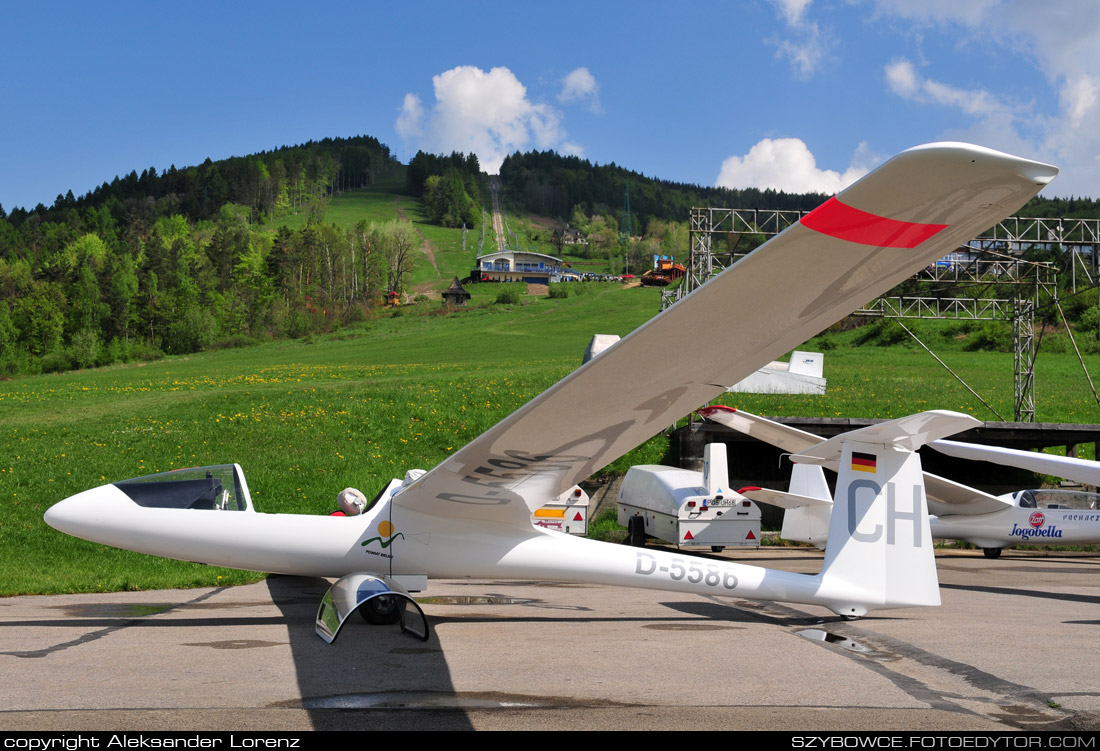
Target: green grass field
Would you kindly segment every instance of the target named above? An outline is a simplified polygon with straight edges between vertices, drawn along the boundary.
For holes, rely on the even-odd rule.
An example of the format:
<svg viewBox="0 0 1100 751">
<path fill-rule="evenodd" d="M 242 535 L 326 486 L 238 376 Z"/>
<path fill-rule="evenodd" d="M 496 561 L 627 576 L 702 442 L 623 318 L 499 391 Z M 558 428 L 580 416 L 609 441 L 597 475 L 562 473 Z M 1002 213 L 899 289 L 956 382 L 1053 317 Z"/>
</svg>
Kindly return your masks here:
<svg viewBox="0 0 1100 751">
<path fill-rule="evenodd" d="M 346 230 L 351 230 L 361 220 L 385 222 L 398 217 L 397 207 L 405 208 L 419 203 L 416 199 L 403 195 L 404 178 L 392 178 L 363 189 L 352 190 L 337 194 L 328 199 L 324 221 L 334 223 Z M 297 231 L 305 225 L 306 213 L 304 209 L 296 213 L 287 214 L 278 217 L 271 223 L 270 227 L 286 226 Z"/>
<path fill-rule="evenodd" d="M 438 301 L 383 314 L 359 326 L 321 337 L 169 358 L 161 361 L 0 382 L 0 549 L 0 595 L 209 585 L 254 580 L 260 575 L 160 560 L 74 539 L 49 529 L 41 519 L 46 508 L 69 495 L 104 483 L 174 468 L 236 461 L 244 467 L 257 509 L 270 512 L 328 513 L 339 490 L 355 485 L 371 496 L 383 483 L 413 467 L 431 467 L 577 366 L 592 333 L 627 333 L 657 312 L 659 291 L 597 284 L 562 300 L 528 298 L 523 306 L 490 305 L 498 285 L 475 285 L 475 302 L 484 306 L 441 316 Z M 840 339 L 825 359 L 830 392 L 824 397 L 738 396 L 736 405 L 764 415 L 894 417 L 929 408 L 957 409 L 987 420 L 994 417 L 923 352 L 903 346 L 851 348 Z M 1038 420 L 1100 424 L 1100 413 L 1072 355 L 1054 354 L 1038 358 Z M 955 352 L 944 355 L 997 408 L 1011 414 L 1012 355 Z M 668 443 L 660 436 L 612 465 L 619 472 L 634 463 L 659 461 Z"/>
<path fill-rule="evenodd" d="M 658 301 L 651 291 L 599 286 L 589 294 L 562 300 L 539 299 L 521 307 L 492 305 L 448 315 L 417 315 L 414 308 L 315 340 L 271 343 L 249 348 L 218 351 L 148 363 L 8 381 L 0 384 L 0 499 L 0 543 L 5 561 L 0 568 L 0 594 L 182 586 L 244 581 L 257 576 L 163 561 L 76 540 L 54 532 L 41 521 L 45 509 L 60 499 L 103 483 L 174 468 L 237 461 L 243 466 L 259 510 L 327 514 L 341 488 L 354 485 L 371 494 L 386 481 L 412 467 L 431 467 L 578 365 L 595 319 L 603 332 L 625 334 L 654 313 Z M 440 310 L 438 301 L 420 306 L 423 312 Z"/>
</svg>

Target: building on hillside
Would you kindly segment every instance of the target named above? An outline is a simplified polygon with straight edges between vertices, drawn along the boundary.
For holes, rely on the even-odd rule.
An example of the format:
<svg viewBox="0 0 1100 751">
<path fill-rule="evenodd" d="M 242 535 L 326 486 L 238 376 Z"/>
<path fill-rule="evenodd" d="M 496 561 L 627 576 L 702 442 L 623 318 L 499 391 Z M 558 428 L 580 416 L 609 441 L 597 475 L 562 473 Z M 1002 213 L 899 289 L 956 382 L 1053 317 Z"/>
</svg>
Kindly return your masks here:
<svg viewBox="0 0 1100 751">
<path fill-rule="evenodd" d="M 588 244 L 583 234 L 580 230 L 566 226 L 565 229 L 555 230 L 552 236 L 552 241 L 556 246 L 560 248 L 566 245 L 581 245 Z"/>
<path fill-rule="evenodd" d="M 477 257 L 477 268 L 472 271 L 471 278 L 479 281 L 524 282 L 531 284 L 548 284 L 553 276 L 557 276 L 562 268 L 562 260 L 552 256 L 531 251 L 505 250 Z"/>
<path fill-rule="evenodd" d="M 442 293 L 442 296 L 444 305 L 457 306 L 465 306 L 471 296 L 462 286 L 457 276 L 455 276 L 450 287 Z"/>
</svg>

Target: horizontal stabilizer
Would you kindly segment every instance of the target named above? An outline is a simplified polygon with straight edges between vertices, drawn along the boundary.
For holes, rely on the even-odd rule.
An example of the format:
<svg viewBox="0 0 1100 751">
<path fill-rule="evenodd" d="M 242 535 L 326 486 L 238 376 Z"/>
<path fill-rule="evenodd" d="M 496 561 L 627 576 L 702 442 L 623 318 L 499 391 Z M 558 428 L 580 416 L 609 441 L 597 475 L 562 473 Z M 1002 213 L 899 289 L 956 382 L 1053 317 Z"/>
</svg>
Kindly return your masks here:
<svg viewBox="0 0 1100 751">
<path fill-rule="evenodd" d="M 919 413 L 854 430 L 819 443 L 791 457 L 794 462 L 824 465 L 836 465 L 841 457 L 843 444 L 853 442 L 887 446 L 906 451 L 915 451 L 926 443 L 981 425 L 980 421 L 968 415 L 944 410 L 933 410 Z"/>
<path fill-rule="evenodd" d="M 790 453 L 797 453 L 821 442 L 821 437 L 744 411 L 721 405 L 714 405 L 697 410 L 697 414 L 707 419 L 774 446 Z"/>
<path fill-rule="evenodd" d="M 812 497 L 776 490 L 760 488 L 745 488 L 737 492 L 755 502 L 762 502 L 786 509 L 794 509 L 813 506 L 830 507 L 834 504 L 831 500 Z"/>
<path fill-rule="evenodd" d="M 806 394 L 825 395 L 827 382 L 823 375 L 822 353 L 796 351 L 791 354 L 790 362 L 773 362 L 727 389 L 728 393 L 787 394 Z"/>
<path fill-rule="evenodd" d="M 722 406 L 712 406 L 697 411 L 701 416 L 764 442 L 795 454 L 793 461 L 799 461 L 800 452 L 819 453 L 815 447 L 824 444 L 819 436 L 744 411 Z M 977 515 L 1001 510 L 1012 505 L 1010 501 L 996 497 L 977 489 L 928 473 L 923 473 L 930 512 L 938 515 L 947 514 Z M 930 447 L 949 453 L 953 451 L 967 451 L 971 448 L 989 451 L 992 447 L 938 440 L 928 443 Z M 820 465 L 837 472 L 839 465 L 839 453 L 831 460 L 822 460 Z M 1045 457 L 1027 452 L 1016 452 L 1028 454 L 1029 458 L 1042 460 L 1047 458 L 1058 459 L 1062 457 Z M 997 455 L 990 453 L 982 456 L 988 460 Z M 1095 464 L 1075 459 L 1078 464 Z M 870 427 L 878 428 L 889 423 Z M 978 458 L 969 455 L 962 458 Z"/>
</svg>

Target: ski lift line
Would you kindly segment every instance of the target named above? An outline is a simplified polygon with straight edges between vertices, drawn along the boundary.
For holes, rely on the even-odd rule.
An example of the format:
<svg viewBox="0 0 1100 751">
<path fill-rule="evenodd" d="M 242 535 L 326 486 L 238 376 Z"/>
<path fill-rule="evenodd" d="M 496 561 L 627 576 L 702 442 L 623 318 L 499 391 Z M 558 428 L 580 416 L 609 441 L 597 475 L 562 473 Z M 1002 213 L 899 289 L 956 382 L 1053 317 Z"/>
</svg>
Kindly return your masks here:
<svg viewBox="0 0 1100 751">
<path fill-rule="evenodd" d="M 957 380 L 973 395 L 983 403 L 1000 421 L 1005 422 L 1004 417 L 998 412 L 982 397 L 945 363 L 929 348 L 910 330 L 898 319 L 895 320 L 902 329 Z"/>
<path fill-rule="evenodd" d="M 1034 312 L 1038 313 L 1047 311 L 1053 306 L 1058 304 L 1059 300 L 1069 300 L 1086 292 L 1094 291 L 1098 287 L 1081 287 L 1076 292 L 1072 292 L 1064 297 L 1059 298 L 1053 294 L 1049 295 L 1049 301 L 1040 305 L 1036 301 Z"/>
</svg>

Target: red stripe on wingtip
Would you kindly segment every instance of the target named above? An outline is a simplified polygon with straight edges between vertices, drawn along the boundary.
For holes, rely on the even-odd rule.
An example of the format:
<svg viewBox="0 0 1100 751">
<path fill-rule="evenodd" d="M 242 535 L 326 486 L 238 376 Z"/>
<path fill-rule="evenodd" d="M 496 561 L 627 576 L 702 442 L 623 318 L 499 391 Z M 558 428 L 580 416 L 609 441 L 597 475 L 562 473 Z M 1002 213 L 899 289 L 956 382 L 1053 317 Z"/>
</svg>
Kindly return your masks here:
<svg viewBox="0 0 1100 751">
<path fill-rule="evenodd" d="M 803 218 L 800 222 L 806 227 L 841 240 L 879 247 L 913 248 L 946 228 L 946 224 L 924 224 L 901 221 L 875 215 L 847 205 L 833 197 Z"/>
<path fill-rule="evenodd" d="M 700 408 L 696 413 L 705 417 L 715 412 L 723 411 L 730 412 L 736 412 L 737 409 L 722 405 L 714 405 L 708 407 Z"/>
</svg>

